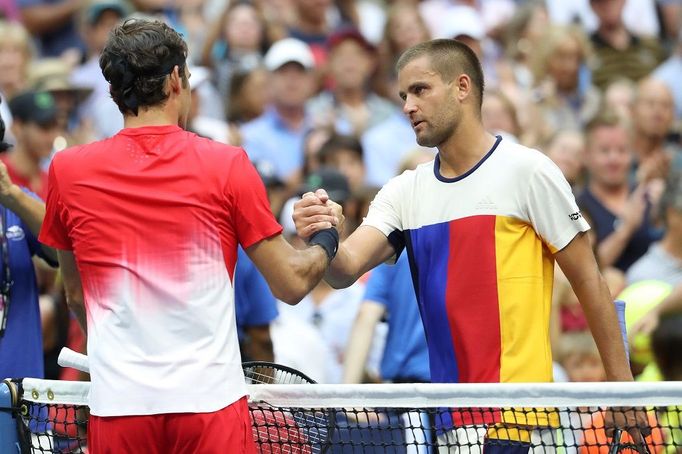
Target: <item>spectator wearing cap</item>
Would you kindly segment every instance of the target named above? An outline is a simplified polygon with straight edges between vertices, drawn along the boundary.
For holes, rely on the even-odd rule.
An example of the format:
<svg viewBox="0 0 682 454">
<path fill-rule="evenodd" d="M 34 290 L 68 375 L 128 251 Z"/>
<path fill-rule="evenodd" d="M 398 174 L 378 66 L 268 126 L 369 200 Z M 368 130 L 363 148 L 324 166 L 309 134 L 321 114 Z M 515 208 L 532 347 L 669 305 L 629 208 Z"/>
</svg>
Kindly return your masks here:
<svg viewBox="0 0 682 454">
<path fill-rule="evenodd" d="M 308 108 L 313 117 L 327 119 L 332 123 L 338 133 L 359 137 L 367 130 L 386 120 L 397 111 L 396 107 L 389 101 L 379 96 L 371 90 L 370 80 L 376 69 L 376 53 L 374 48 L 355 28 L 343 28 L 331 35 L 328 41 L 328 67 L 332 85 L 331 90 L 326 90 L 309 102 Z"/>
<path fill-rule="evenodd" d="M 21 20 L 32 35 L 38 37 L 40 55 L 44 57 L 58 57 L 70 52 L 74 61 L 79 61 L 85 53 L 85 46 L 78 33 L 77 26 L 78 17 L 84 2 L 80 0 L 17 0 L 17 4 L 20 10 Z"/>
<path fill-rule="evenodd" d="M 79 108 L 79 117 L 91 119 L 98 140 L 112 136 L 123 127 L 123 119 L 117 107 L 109 95 L 109 85 L 102 75 L 99 65 L 99 57 L 104 48 L 109 32 L 128 14 L 128 10 L 119 2 L 111 0 L 96 0 L 82 12 L 79 30 L 87 50 L 87 59 L 85 63 L 74 68 L 70 76 L 70 81 L 73 85 L 90 88 L 92 93 Z"/>
<path fill-rule="evenodd" d="M 300 179 L 299 174 L 303 164 L 303 144 L 305 136 L 312 124 L 312 118 L 306 114 L 305 105 L 313 92 L 315 81 L 313 72 L 314 59 L 309 47 L 301 41 L 291 38 L 286 38 L 273 44 L 265 56 L 264 63 L 269 72 L 270 104 L 263 115 L 256 119 L 243 125 L 241 129 L 244 147 L 252 161 L 265 160 L 272 162 L 276 169 L 277 176 L 290 187 L 294 187 Z"/>
<path fill-rule="evenodd" d="M 17 143 L 13 150 L 0 156 L 0 160 L 5 164 L 10 178 L 14 183 L 27 188 L 34 192 L 44 200 L 47 194 L 47 174 L 42 167 L 43 160 L 48 159 L 53 149 L 53 144 L 60 131 L 58 124 L 58 113 L 56 103 L 52 95 L 47 92 L 28 91 L 11 99 L 9 105 L 13 117 L 12 130 Z"/>
<path fill-rule="evenodd" d="M 80 116 L 78 108 L 94 92 L 91 88 L 74 84 L 70 80 L 72 66 L 62 58 L 43 58 L 33 62 L 30 67 L 28 85 L 33 91 L 50 93 L 54 98 L 57 107 L 59 128 L 67 133 L 65 137 L 66 141 L 61 147 L 79 145 L 94 140 L 96 136 L 90 120 Z"/>
</svg>

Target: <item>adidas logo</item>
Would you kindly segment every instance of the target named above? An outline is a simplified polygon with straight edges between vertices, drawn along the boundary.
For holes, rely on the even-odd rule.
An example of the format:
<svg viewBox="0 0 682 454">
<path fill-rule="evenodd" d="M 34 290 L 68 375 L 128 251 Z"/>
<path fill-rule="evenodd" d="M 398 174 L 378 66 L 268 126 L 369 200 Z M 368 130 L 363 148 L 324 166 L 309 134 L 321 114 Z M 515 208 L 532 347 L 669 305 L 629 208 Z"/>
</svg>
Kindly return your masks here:
<svg viewBox="0 0 682 454">
<path fill-rule="evenodd" d="M 495 209 L 497 208 L 497 205 L 491 200 L 490 196 L 486 195 L 477 203 L 476 208 L 476 209 L 480 210 Z"/>
</svg>

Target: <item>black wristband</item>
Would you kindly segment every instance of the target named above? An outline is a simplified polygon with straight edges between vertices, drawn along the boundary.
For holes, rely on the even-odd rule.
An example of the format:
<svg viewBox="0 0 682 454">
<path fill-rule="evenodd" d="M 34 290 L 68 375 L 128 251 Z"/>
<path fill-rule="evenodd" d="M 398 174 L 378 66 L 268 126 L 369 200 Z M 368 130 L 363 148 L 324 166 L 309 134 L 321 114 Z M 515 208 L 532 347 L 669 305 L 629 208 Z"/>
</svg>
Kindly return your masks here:
<svg viewBox="0 0 682 454">
<path fill-rule="evenodd" d="M 309 240 L 309 245 L 319 245 L 325 250 L 329 261 L 333 260 L 337 252 L 339 243 L 339 236 L 338 231 L 334 228 L 326 228 L 328 229 L 320 230 L 312 235 Z"/>
</svg>

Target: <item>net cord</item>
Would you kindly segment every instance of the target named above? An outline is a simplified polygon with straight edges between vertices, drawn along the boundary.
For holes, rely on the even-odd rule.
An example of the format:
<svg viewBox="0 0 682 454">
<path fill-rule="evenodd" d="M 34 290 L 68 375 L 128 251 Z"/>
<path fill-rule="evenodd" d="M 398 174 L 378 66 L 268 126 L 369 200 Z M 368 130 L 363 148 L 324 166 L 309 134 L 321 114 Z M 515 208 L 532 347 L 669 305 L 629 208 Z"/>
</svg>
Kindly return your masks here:
<svg viewBox="0 0 682 454">
<path fill-rule="evenodd" d="M 563 383 L 443 384 L 414 384 L 312 385 L 307 384 L 265 385 L 248 385 L 250 402 L 263 402 L 276 407 L 319 408 L 340 408 L 357 407 L 380 408 L 417 408 L 528 407 L 567 407 L 590 406 L 610 407 L 629 406 L 661 406 L 682 405 L 682 382 L 603 382 L 599 383 Z M 90 384 L 86 382 L 61 381 L 25 378 L 23 382 L 23 399 L 38 403 L 87 405 Z"/>
</svg>

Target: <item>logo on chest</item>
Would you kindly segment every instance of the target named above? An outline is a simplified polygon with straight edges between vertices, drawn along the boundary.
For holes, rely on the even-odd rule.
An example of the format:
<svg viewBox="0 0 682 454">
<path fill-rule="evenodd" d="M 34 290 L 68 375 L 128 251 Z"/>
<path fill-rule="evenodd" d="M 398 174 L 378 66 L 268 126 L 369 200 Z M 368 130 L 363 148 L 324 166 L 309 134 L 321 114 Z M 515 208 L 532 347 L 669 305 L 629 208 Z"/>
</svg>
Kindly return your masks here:
<svg viewBox="0 0 682 454">
<path fill-rule="evenodd" d="M 478 210 L 488 210 L 497 209 L 497 205 L 493 202 L 489 195 L 485 195 L 482 199 L 478 201 L 475 208 Z"/>
</svg>

